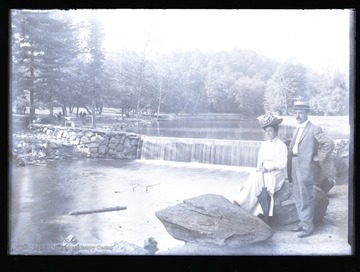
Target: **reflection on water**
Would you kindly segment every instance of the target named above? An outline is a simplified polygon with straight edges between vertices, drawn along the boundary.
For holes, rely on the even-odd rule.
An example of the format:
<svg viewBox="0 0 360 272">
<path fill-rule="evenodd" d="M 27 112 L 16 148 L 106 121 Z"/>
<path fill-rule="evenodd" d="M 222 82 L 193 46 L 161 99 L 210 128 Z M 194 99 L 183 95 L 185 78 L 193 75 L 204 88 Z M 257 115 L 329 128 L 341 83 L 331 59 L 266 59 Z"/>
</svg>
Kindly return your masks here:
<svg viewBox="0 0 360 272">
<path fill-rule="evenodd" d="M 39 166 L 13 167 L 11 171 L 10 187 L 11 191 L 10 216 L 9 228 L 10 232 L 10 253 L 21 255 L 25 246 L 57 245 L 62 243 L 67 236 L 73 235 L 81 245 L 102 245 L 111 244 L 117 241 L 127 241 L 142 247 L 146 238 L 153 236 L 157 240 L 159 249 L 163 250 L 183 244 L 170 236 L 155 215 L 155 211 L 181 202 L 185 199 L 207 193 L 221 194 L 230 200 L 234 199 L 247 174 L 248 169 L 239 167 L 201 164 L 147 161 L 138 161 L 95 159 L 58 161 L 56 166 L 49 167 Z M 74 216 L 68 214 L 72 211 L 77 211 L 109 207 L 126 206 L 127 210 Z M 42 254 L 39 252 L 32 252 L 29 254 Z M 66 254 L 60 251 L 55 254 Z"/>
<path fill-rule="evenodd" d="M 175 137 L 186 138 L 197 138 L 216 139 L 239 140 L 254 140 L 259 141 L 264 140 L 264 134 L 257 121 L 250 119 L 243 119 L 236 115 L 224 115 L 214 116 L 202 116 L 188 117 L 181 119 L 155 121 L 151 123 L 139 126 L 135 126 L 127 130 L 129 131 L 143 135 L 152 136 Z M 293 129 L 292 127 L 282 126 L 279 132 L 279 138 L 290 139 L 292 135 Z"/>
</svg>

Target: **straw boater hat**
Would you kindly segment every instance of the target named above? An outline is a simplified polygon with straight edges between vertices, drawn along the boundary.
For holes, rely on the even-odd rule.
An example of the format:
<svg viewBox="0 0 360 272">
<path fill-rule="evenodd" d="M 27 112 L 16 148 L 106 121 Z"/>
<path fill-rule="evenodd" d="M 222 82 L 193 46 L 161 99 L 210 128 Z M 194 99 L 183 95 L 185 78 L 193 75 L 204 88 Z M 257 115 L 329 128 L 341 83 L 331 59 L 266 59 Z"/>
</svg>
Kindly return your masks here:
<svg viewBox="0 0 360 272">
<path fill-rule="evenodd" d="M 277 125 L 281 124 L 283 120 L 282 118 L 279 118 L 272 114 L 266 114 L 258 117 L 257 119 L 259 122 L 261 127 L 263 128 L 268 126 Z"/>
<path fill-rule="evenodd" d="M 297 110 L 308 110 L 309 112 L 310 108 L 309 103 L 306 101 L 302 99 L 294 101 L 294 104 L 292 108 L 292 111 Z"/>
</svg>

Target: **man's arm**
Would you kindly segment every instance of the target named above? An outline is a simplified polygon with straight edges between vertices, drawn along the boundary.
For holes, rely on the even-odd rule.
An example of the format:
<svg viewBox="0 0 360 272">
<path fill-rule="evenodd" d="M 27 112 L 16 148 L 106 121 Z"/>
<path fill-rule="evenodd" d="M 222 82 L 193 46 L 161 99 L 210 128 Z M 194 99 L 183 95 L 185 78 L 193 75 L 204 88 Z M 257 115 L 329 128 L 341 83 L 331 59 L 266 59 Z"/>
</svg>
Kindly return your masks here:
<svg viewBox="0 0 360 272">
<path fill-rule="evenodd" d="M 318 157 L 320 162 L 324 162 L 329 158 L 333 151 L 334 147 L 334 141 L 325 134 L 321 128 L 316 126 L 314 131 L 314 135 L 319 144 L 318 153 Z"/>
</svg>

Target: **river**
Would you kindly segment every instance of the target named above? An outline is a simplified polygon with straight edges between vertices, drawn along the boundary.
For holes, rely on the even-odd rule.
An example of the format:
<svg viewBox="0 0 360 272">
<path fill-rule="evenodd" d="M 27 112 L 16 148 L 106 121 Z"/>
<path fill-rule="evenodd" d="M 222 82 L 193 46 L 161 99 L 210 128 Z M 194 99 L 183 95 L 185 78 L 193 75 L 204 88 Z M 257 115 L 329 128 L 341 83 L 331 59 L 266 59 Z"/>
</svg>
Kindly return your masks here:
<svg viewBox="0 0 360 272">
<path fill-rule="evenodd" d="M 212 165 L 139 160 L 135 161 L 96 159 L 57 161 L 50 166 L 37 166 L 15 167 L 11 168 L 10 194 L 11 198 L 10 207 L 9 235 L 10 239 L 10 254 L 68 254 L 55 246 L 62 245 L 67 237 L 74 236 L 79 245 L 93 247 L 104 247 L 117 241 L 125 241 L 143 247 L 145 238 L 154 237 L 158 243 L 159 250 L 166 250 L 176 246 L 180 246 L 184 243 L 176 240 L 169 235 L 162 224 L 155 216 L 155 211 L 180 203 L 185 199 L 208 193 L 220 194 L 232 201 L 235 197 L 247 174 L 247 168 L 219 165 Z M 126 206 L 126 210 L 70 216 L 70 212 L 109 207 Z"/>
</svg>

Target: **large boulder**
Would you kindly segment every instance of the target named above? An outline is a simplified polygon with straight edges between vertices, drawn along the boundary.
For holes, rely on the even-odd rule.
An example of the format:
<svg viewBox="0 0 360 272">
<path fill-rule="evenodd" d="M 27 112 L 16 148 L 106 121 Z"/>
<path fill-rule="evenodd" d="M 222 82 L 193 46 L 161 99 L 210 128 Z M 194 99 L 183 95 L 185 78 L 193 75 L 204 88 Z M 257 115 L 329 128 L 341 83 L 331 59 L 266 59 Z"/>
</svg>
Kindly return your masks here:
<svg viewBox="0 0 360 272">
<path fill-rule="evenodd" d="M 275 225 L 286 225 L 295 222 L 299 221 L 299 217 L 296 209 L 295 202 L 292 192 L 292 183 L 285 182 L 280 190 L 274 194 L 274 210 L 272 222 Z M 315 200 L 314 222 L 318 222 L 322 220 L 326 213 L 329 201 L 325 192 L 317 186 L 314 186 L 314 202 Z"/>
<path fill-rule="evenodd" d="M 334 186 L 335 184 L 334 180 L 330 179 L 326 177 L 324 177 L 324 178 L 317 182 L 316 185 L 319 188 L 327 194 Z"/>
<path fill-rule="evenodd" d="M 160 210 L 155 213 L 157 217 L 163 224 L 170 235 L 176 239 L 190 243 L 194 243 L 205 246 L 210 245 L 236 247 L 240 247 L 246 244 L 254 243 L 269 239 L 273 233 L 272 229 L 259 218 L 245 211 L 240 207 L 232 203 L 223 196 L 214 194 L 207 194 L 184 200 L 182 203 Z"/>
</svg>

